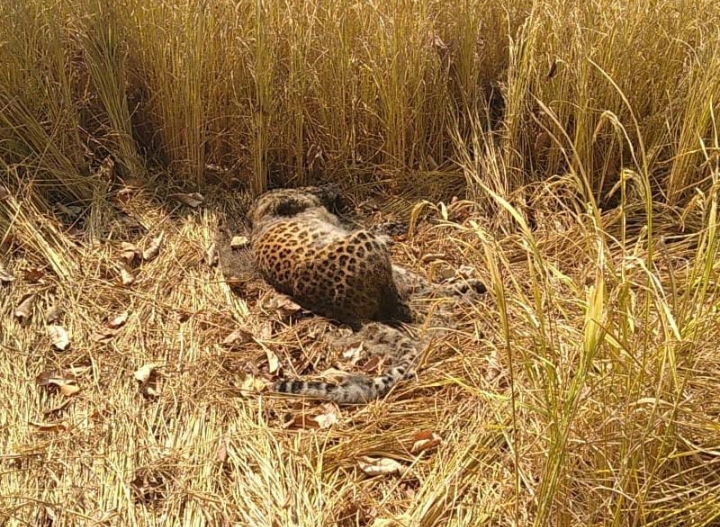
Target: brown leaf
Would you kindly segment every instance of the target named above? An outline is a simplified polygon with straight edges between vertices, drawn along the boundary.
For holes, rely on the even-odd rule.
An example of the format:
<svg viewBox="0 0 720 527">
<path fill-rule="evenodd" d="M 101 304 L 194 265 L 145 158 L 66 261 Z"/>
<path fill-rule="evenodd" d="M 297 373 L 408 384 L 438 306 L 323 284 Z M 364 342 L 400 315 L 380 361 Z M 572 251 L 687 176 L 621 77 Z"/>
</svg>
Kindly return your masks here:
<svg viewBox="0 0 720 527">
<path fill-rule="evenodd" d="M 109 328 L 115 329 L 119 328 L 125 324 L 128 318 L 129 314 L 126 310 L 112 319 L 107 324 Z"/>
<path fill-rule="evenodd" d="M 224 437 L 221 442 L 216 451 L 216 459 L 219 463 L 223 464 L 227 460 L 228 454 L 227 441 Z"/>
<path fill-rule="evenodd" d="M 120 256 L 129 266 L 140 254 L 140 252 L 135 245 L 128 242 L 121 242 L 121 252 Z"/>
<path fill-rule="evenodd" d="M 29 424 L 37 428 L 41 431 L 46 432 L 55 432 L 67 430 L 68 427 L 66 423 L 62 422 L 56 422 L 46 423 L 36 422 L 30 421 Z"/>
<path fill-rule="evenodd" d="M 68 397 L 69 397 L 77 393 L 81 390 L 77 385 L 73 384 L 64 384 L 59 387 L 62 394 Z"/>
<path fill-rule="evenodd" d="M 204 202 L 204 196 L 196 191 L 192 193 L 180 193 L 170 195 L 177 200 L 193 208 L 197 208 L 201 204 Z"/>
<path fill-rule="evenodd" d="M 115 163 L 112 157 L 108 156 L 104 158 L 94 175 L 102 180 L 106 181 L 110 181 L 112 178 L 114 173 Z"/>
<path fill-rule="evenodd" d="M 154 259 L 159 253 L 160 248 L 164 237 L 164 232 L 160 232 L 160 234 L 153 238 L 151 242 L 145 250 L 143 251 L 142 256 L 143 260 L 148 261 Z"/>
<path fill-rule="evenodd" d="M 243 344 L 253 341 L 253 337 L 252 333 L 242 328 L 238 328 L 228 335 L 223 341 L 223 345 L 227 346 L 231 346 Z"/>
<path fill-rule="evenodd" d="M 9 283 L 14 281 L 15 277 L 8 271 L 7 270 L 2 262 L 0 262 L 0 282 L 3 283 Z"/>
<path fill-rule="evenodd" d="M 269 348 L 268 346 L 262 345 L 267 357 L 268 363 L 268 372 L 272 374 L 276 373 L 280 367 L 278 358 L 274 351 Z"/>
<path fill-rule="evenodd" d="M 420 431 L 413 435 L 413 445 L 410 450 L 414 454 L 434 448 L 441 443 L 441 437 L 436 433 L 432 431 Z"/>
<path fill-rule="evenodd" d="M 14 316 L 19 320 L 21 324 L 25 323 L 30 317 L 32 312 L 32 309 L 36 296 L 34 293 L 30 293 L 23 296 L 20 303 L 16 308 L 14 312 Z"/>
<path fill-rule="evenodd" d="M 2 201 L 8 198 L 9 198 L 10 194 L 9 190 L 4 186 L 0 185 L 0 201 Z"/>
<path fill-rule="evenodd" d="M 47 333 L 50 338 L 53 345 L 57 349 L 62 351 L 66 350 L 70 343 L 70 341 L 68 333 L 63 326 L 57 325 L 48 325 L 47 328 Z"/>
<path fill-rule="evenodd" d="M 67 206 L 59 202 L 55 204 L 55 205 L 59 212 L 71 218 L 76 218 L 82 212 L 82 208 L 78 206 Z"/>
<path fill-rule="evenodd" d="M 39 282 L 41 278 L 45 277 L 45 269 L 38 267 L 32 267 L 23 271 L 24 278 L 27 282 L 31 283 L 35 283 Z"/>
<path fill-rule="evenodd" d="M 49 369 L 38 374 L 35 380 L 37 385 L 43 387 L 52 385 L 59 386 L 71 382 L 75 382 L 75 377 L 72 373 Z"/>
<path fill-rule="evenodd" d="M 51 324 L 55 322 L 59 321 L 63 314 L 62 310 L 59 306 L 55 305 L 46 310 L 45 316 L 45 320 L 46 324 Z"/>
<path fill-rule="evenodd" d="M 261 380 L 256 378 L 250 373 L 241 373 L 240 382 L 240 392 L 242 396 L 247 397 L 252 394 L 257 393 L 265 388 L 265 383 Z"/>
<path fill-rule="evenodd" d="M 163 365 L 159 363 L 149 363 L 144 365 L 134 372 L 134 377 L 138 382 L 143 383 L 147 383 L 156 373 L 156 369 Z"/>
<path fill-rule="evenodd" d="M 322 411 L 323 412 L 313 418 L 318 424 L 320 429 L 326 429 L 331 427 L 339 422 L 338 413 L 339 410 L 336 404 L 330 403 L 326 403 L 321 406 Z"/>
<path fill-rule="evenodd" d="M 132 272 L 123 267 L 120 272 L 121 285 L 128 286 L 132 285 L 135 281 L 135 277 Z"/>
<path fill-rule="evenodd" d="M 206 262 L 208 266 L 212 267 L 217 265 L 219 260 L 219 256 L 217 252 L 217 244 L 213 242 L 207 250 L 206 255 Z"/>
<path fill-rule="evenodd" d="M 93 333 L 90 337 L 92 341 L 103 344 L 107 343 L 113 339 L 119 332 L 119 329 L 109 328 L 101 328 Z"/>
<path fill-rule="evenodd" d="M 367 456 L 363 456 L 358 459 L 358 466 L 364 473 L 371 476 L 384 475 L 398 474 L 402 475 L 408 468 L 397 461 L 389 458 L 375 458 Z"/>
<path fill-rule="evenodd" d="M 230 242 L 230 247 L 233 249 L 241 249 L 249 245 L 250 243 L 249 239 L 244 236 L 234 236 Z"/>
</svg>

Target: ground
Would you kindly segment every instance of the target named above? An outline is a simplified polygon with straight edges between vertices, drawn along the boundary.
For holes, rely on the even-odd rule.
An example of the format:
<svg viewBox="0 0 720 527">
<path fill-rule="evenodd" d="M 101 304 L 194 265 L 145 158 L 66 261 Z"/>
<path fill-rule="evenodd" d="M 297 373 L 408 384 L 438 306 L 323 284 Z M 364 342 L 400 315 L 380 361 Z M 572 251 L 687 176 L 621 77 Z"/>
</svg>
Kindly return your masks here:
<svg viewBox="0 0 720 527">
<path fill-rule="evenodd" d="M 29 204 L 6 194 L 2 204 L 21 213 L 4 242 L 6 279 L 1 295 L 0 378 L 5 391 L 0 416 L 2 515 L 7 524 L 56 525 L 526 525 L 543 518 L 575 525 L 598 525 L 617 508 L 625 515 L 672 524 L 672 507 L 691 499 L 698 525 L 718 521 L 717 492 L 718 384 L 717 264 L 699 263 L 707 237 L 682 235 L 674 218 L 657 217 L 656 234 L 665 236 L 648 273 L 642 231 L 626 221 L 626 244 L 620 246 L 618 215 L 602 216 L 602 230 L 593 230 L 593 218 L 569 212 L 536 213 L 534 230 L 484 214 L 470 202 L 461 201 L 413 213 L 409 234 L 396 237 L 395 259 L 420 272 L 444 273 L 468 264 L 490 288 L 485 298 L 460 312 L 461 328 L 429 350 L 416 380 L 397 387 L 386 399 L 352 408 L 272 396 L 266 386 L 280 374 L 331 374 L 333 369 L 372 371 L 383 366 L 376 362 L 353 364 L 353 350 L 329 350 L 322 339 L 329 323 L 305 313 L 258 281 L 231 288 L 209 254 L 219 224 L 241 217 L 247 201 L 211 191 L 196 208 L 142 188 L 129 188 L 78 216 L 45 217 Z M 398 216 L 389 210 L 374 213 L 358 199 L 358 211 L 369 224 Z M 710 291 L 682 291 L 699 272 L 707 273 Z M 18 311 L 27 294 L 34 294 L 30 308 Z M 649 510 L 641 513 L 634 504 L 642 496 Z M 664 498 L 671 506 L 652 507 Z M 633 473 L 622 469 L 632 460 Z"/>
</svg>

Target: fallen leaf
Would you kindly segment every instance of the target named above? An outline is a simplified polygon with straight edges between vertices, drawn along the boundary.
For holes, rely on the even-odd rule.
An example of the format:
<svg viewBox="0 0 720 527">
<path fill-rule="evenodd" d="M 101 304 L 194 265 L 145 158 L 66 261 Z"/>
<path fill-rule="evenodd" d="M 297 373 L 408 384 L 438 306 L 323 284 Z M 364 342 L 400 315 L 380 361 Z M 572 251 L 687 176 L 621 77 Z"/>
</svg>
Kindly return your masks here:
<svg viewBox="0 0 720 527">
<path fill-rule="evenodd" d="M 142 383 L 146 383 L 156 374 L 155 370 L 163 365 L 159 363 L 149 363 L 144 365 L 134 372 L 134 377 L 138 382 Z"/>
<path fill-rule="evenodd" d="M 38 267 L 32 267 L 23 271 L 24 278 L 27 282 L 31 283 L 35 283 L 39 282 L 41 278 L 45 277 L 45 269 Z"/>
<path fill-rule="evenodd" d="M 321 429 L 327 429 L 331 427 L 339 421 L 338 414 L 338 408 L 336 404 L 330 403 L 326 403 L 321 406 L 322 412 L 321 414 L 317 415 L 313 418 L 318 424 Z"/>
<path fill-rule="evenodd" d="M 55 204 L 55 205 L 58 210 L 63 214 L 71 218 L 76 218 L 82 212 L 82 208 L 78 206 L 67 206 L 59 202 Z"/>
<path fill-rule="evenodd" d="M 119 329 L 107 328 L 102 328 L 98 330 L 91 335 L 91 340 L 95 342 L 104 344 L 107 343 L 115 337 L 119 333 Z"/>
<path fill-rule="evenodd" d="M 276 354 L 268 346 L 262 345 L 264 350 L 268 361 L 268 372 L 272 374 L 276 373 L 279 369 L 279 360 Z"/>
<path fill-rule="evenodd" d="M 217 265 L 219 260 L 219 256 L 217 252 L 217 243 L 212 243 L 206 252 L 206 263 L 211 267 Z"/>
<path fill-rule="evenodd" d="M 80 387 L 74 384 L 64 384 L 60 386 L 59 385 L 60 392 L 64 395 L 68 397 L 72 396 L 80 391 Z"/>
<path fill-rule="evenodd" d="M 266 321 L 261 324 L 258 332 L 258 336 L 256 340 L 268 341 L 272 339 L 273 333 L 273 325 L 272 321 Z"/>
<path fill-rule="evenodd" d="M 120 272 L 121 284 L 124 286 L 128 286 L 132 285 L 135 281 L 135 276 L 128 270 L 124 268 L 122 268 Z"/>
<path fill-rule="evenodd" d="M 9 283 L 14 281 L 15 277 L 8 271 L 7 270 L 2 262 L 0 262 L 0 282 L 5 283 Z"/>
<path fill-rule="evenodd" d="M 432 431 L 420 431 L 413 435 L 413 445 L 410 450 L 414 454 L 433 448 L 440 444 L 441 438 L 438 434 Z"/>
<path fill-rule="evenodd" d="M 48 325 L 47 328 L 47 333 L 50 338 L 52 343 L 54 347 L 62 351 L 66 350 L 70 343 L 69 335 L 63 326 L 57 325 Z"/>
<path fill-rule="evenodd" d="M 227 441 L 224 437 L 221 442 L 216 451 L 216 455 L 215 456 L 217 461 L 222 464 L 227 460 L 228 454 Z"/>
<path fill-rule="evenodd" d="M 140 252 L 134 244 L 127 242 L 121 242 L 121 252 L 120 256 L 127 264 L 131 264 L 140 254 Z"/>
<path fill-rule="evenodd" d="M 234 236 L 230 242 L 230 247 L 233 249 L 240 249 L 247 246 L 251 243 L 248 238 L 244 236 Z"/>
<path fill-rule="evenodd" d="M 119 328 L 125 324 L 128 318 L 129 314 L 126 310 L 112 319 L 108 323 L 108 327 L 114 329 Z"/>
<path fill-rule="evenodd" d="M 75 381 L 74 375 L 70 374 L 66 374 L 61 371 L 49 369 L 44 371 L 37 375 L 36 379 L 36 384 L 41 387 L 53 385 L 58 386 Z"/>
<path fill-rule="evenodd" d="M 159 253 L 160 248 L 164 237 L 164 232 L 160 232 L 160 234 L 153 238 L 151 242 L 145 250 L 143 251 L 142 256 L 143 260 L 147 261 L 151 260 L 156 257 Z"/>
<path fill-rule="evenodd" d="M 23 296 L 20 303 L 16 308 L 14 312 L 14 316 L 19 320 L 21 324 L 25 323 L 29 319 L 31 315 L 32 307 L 36 297 L 35 293 L 31 293 Z"/>
<path fill-rule="evenodd" d="M 287 296 L 279 294 L 275 294 L 266 302 L 264 307 L 269 311 L 272 311 L 276 313 L 282 318 L 289 317 L 302 310 L 302 307 L 293 301 Z"/>
<path fill-rule="evenodd" d="M 398 474 L 402 475 L 408 468 L 397 461 L 389 458 L 375 458 L 367 456 L 363 456 L 358 459 L 358 466 L 364 473 L 371 476 L 384 475 Z"/>
<path fill-rule="evenodd" d="M 503 368 L 499 358 L 497 349 L 492 349 L 490 353 L 487 357 L 488 365 L 484 376 L 487 381 L 490 382 L 494 380 L 500 376 L 503 372 Z"/>
<path fill-rule="evenodd" d="M 243 397 L 247 397 L 253 394 L 257 393 L 265 388 L 265 384 L 262 380 L 255 378 L 255 376 L 250 373 L 245 372 L 241 374 L 239 387 L 240 393 Z"/>
<path fill-rule="evenodd" d="M 103 160 L 94 175 L 99 178 L 103 180 L 107 181 L 111 180 L 114 173 L 115 163 L 111 156 L 106 156 Z"/>
<path fill-rule="evenodd" d="M 63 314 L 62 310 L 58 305 L 54 305 L 47 310 L 45 314 L 45 320 L 46 324 L 51 324 L 55 322 L 59 321 Z"/>
<path fill-rule="evenodd" d="M 63 422 L 59 422 L 43 423 L 30 421 L 29 424 L 37 428 L 41 431 L 46 432 L 50 432 L 63 431 L 68 428 L 67 424 Z"/>
<path fill-rule="evenodd" d="M 253 341 L 253 337 L 252 333 L 242 328 L 238 328 L 228 335 L 223 341 L 223 345 L 228 346 L 243 344 Z"/>
<path fill-rule="evenodd" d="M 282 426 L 283 429 L 320 429 L 320 423 L 313 418 L 315 417 L 302 413 L 293 415 L 291 419 L 284 423 Z"/>
<path fill-rule="evenodd" d="M 157 385 L 157 374 L 156 369 L 163 365 L 159 363 L 149 363 L 144 365 L 134 372 L 134 377 L 139 383 L 139 392 L 145 397 L 150 397 L 154 398 L 160 396 L 160 391 Z"/>
<path fill-rule="evenodd" d="M 6 199 L 10 196 L 10 193 L 8 189 L 4 186 L 0 185 L 0 201 L 2 201 Z"/>
<path fill-rule="evenodd" d="M 177 200 L 193 208 L 197 208 L 201 204 L 204 202 L 204 196 L 196 191 L 192 193 L 180 193 L 170 195 Z"/>
<path fill-rule="evenodd" d="M 350 348 L 342 352 L 343 359 L 347 360 L 351 364 L 355 364 L 362 358 L 363 352 L 364 347 L 362 341 L 358 346 Z"/>
</svg>

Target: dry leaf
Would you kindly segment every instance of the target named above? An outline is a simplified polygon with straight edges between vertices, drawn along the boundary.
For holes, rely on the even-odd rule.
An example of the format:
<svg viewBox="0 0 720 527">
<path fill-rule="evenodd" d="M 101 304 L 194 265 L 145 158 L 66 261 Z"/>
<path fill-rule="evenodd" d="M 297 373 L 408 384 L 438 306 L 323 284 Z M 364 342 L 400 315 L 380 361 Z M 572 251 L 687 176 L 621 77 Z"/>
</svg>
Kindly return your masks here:
<svg viewBox="0 0 720 527">
<path fill-rule="evenodd" d="M 248 238 L 244 236 L 234 236 L 230 242 L 230 247 L 233 249 L 240 249 L 247 246 L 251 243 Z"/>
<path fill-rule="evenodd" d="M 493 381 L 503 373 L 503 368 L 498 356 L 498 352 L 497 349 L 492 349 L 491 353 L 487 356 L 487 360 L 488 364 L 485 374 L 485 379 L 489 382 Z"/>
<path fill-rule="evenodd" d="M 217 252 L 217 244 L 213 242 L 207 250 L 206 255 L 206 263 L 211 267 L 217 265 L 219 260 L 219 256 Z"/>
<path fill-rule="evenodd" d="M 339 410 L 336 404 L 330 403 L 326 403 L 321 406 L 323 413 L 318 415 L 313 418 L 318 424 L 321 429 L 326 429 L 331 427 L 339 421 L 338 416 L 338 412 Z"/>
<path fill-rule="evenodd" d="M 20 303 L 16 308 L 14 312 L 14 316 L 19 320 L 21 324 L 25 323 L 31 316 L 32 308 L 36 296 L 34 293 L 30 293 L 23 296 Z"/>
<path fill-rule="evenodd" d="M 119 329 L 107 328 L 103 328 L 98 330 L 91 335 L 91 340 L 95 342 L 104 344 L 107 343 L 115 337 L 119 333 Z"/>
<path fill-rule="evenodd" d="M 103 180 L 107 181 L 111 180 L 114 172 L 115 163 L 111 156 L 107 156 L 101 163 L 98 169 L 94 175 Z"/>
<path fill-rule="evenodd" d="M 243 344 L 253 341 L 253 335 L 248 331 L 242 328 L 238 328 L 228 335 L 223 341 L 223 345 L 228 346 Z"/>
<path fill-rule="evenodd" d="M 54 305 L 47 310 L 45 314 L 45 320 L 46 324 L 50 324 L 59 321 L 63 314 L 62 310 L 58 305 Z"/>
<path fill-rule="evenodd" d="M 134 372 L 134 377 L 138 382 L 142 383 L 146 383 L 156 374 L 155 370 L 163 365 L 159 363 L 149 363 L 144 365 Z"/>
<path fill-rule="evenodd" d="M 160 232 L 160 234 L 153 239 L 147 248 L 143 251 L 142 256 L 143 260 L 147 261 L 151 260 L 156 257 L 159 253 L 160 248 L 164 237 L 164 232 Z"/>
<path fill-rule="evenodd" d="M 132 264 L 132 263 L 140 254 L 140 252 L 135 245 L 127 242 L 121 242 L 121 253 L 120 257 L 128 264 Z"/>
<path fill-rule="evenodd" d="M 252 374 L 248 373 L 242 373 L 241 376 L 239 390 L 240 388 L 240 394 L 244 397 L 251 395 L 260 391 L 265 388 L 265 384 L 262 380 L 255 378 Z"/>
<path fill-rule="evenodd" d="M 31 283 L 35 283 L 39 282 L 39 280 L 45 276 L 45 269 L 37 267 L 33 267 L 23 271 L 24 278 L 27 282 Z"/>
<path fill-rule="evenodd" d="M 286 296 L 279 294 L 274 294 L 263 306 L 269 311 L 274 311 L 282 318 L 291 316 L 303 309 L 303 308 Z"/>
<path fill-rule="evenodd" d="M 59 202 L 55 204 L 55 205 L 59 212 L 71 218 L 76 218 L 82 212 L 82 208 L 78 206 L 67 206 Z"/>
<path fill-rule="evenodd" d="M 66 396 L 69 397 L 79 392 L 81 388 L 74 384 L 64 384 L 59 387 L 61 393 Z"/>
<path fill-rule="evenodd" d="M 62 386 L 62 385 L 75 382 L 75 375 L 70 372 L 64 372 L 57 370 L 44 370 L 35 379 L 37 385 L 43 387 L 52 385 L 57 386 Z"/>
<path fill-rule="evenodd" d="M 363 456 L 358 459 L 358 466 L 364 473 L 371 476 L 384 475 L 398 474 L 402 475 L 407 469 L 407 467 L 392 459 L 388 458 L 374 458 L 367 456 Z"/>
<path fill-rule="evenodd" d="M 197 208 L 201 204 L 204 202 L 204 196 L 196 191 L 192 193 L 180 193 L 170 195 L 177 200 L 193 208 Z"/>
<path fill-rule="evenodd" d="M 4 186 L 0 185 L 0 201 L 2 201 L 6 199 L 10 196 L 10 193 L 8 189 Z"/>
<path fill-rule="evenodd" d="M 125 311 L 109 321 L 108 323 L 108 327 L 114 329 L 119 328 L 125 324 L 128 318 L 129 314 L 127 311 Z"/>
<path fill-rule="evenodd" d="M 9 283 L 14 281 L 15 277 L 5 268 L 4 264 L 0 262 L 0 282 L 5 283 Z"/>
<path fill-rule="evenodd" d="M 227 460 L 228 454 L 227 441 L 224 437 L 221 442 L 216 451 L 216 455 L 215 456 L 217 461 L 222 464 Z"/>
<path fill-rule="evenodd" d="M 66 423 L 62 422 L 43 423 L 30 421 L 29 424 L 37 428 L 41 431 L 46 432 L 50 432 L 63 431 L 67 429 L 68 427 Z"/>
<path fill-rule="evenodd" d="M 128 270 L 124 268 L 122 268 L 120 272 L 121 284 L 124 286 L 128 286 L 132 285 L 135 281 L 135 276 Z"/>
<path fill-rule="evenodd" d="M 414 454 L 433 448 L 440 444 L 441 438 L 438 434 L 432 431 L 420 431 L 413 435 L 413 445 L 410 450 Z"/>
<path fill-rule="evenodd" d="M 349 348 L 341 353 L 344 360 L 349 361 L 349 363 L 353 365 L 357 363 L 361 359 L 363 355 L 363 351 L 364 347 L 362 341 L 358 346 Z"/>
<path fill-rule="evenodd" d="M 51 325 L 47 327 L 47 333 L 50 338 L 52 343 L 54 347 L 62 351 L 64 351 L 69 346 L 70 342 L 69 336 L 65 328 L 59 325 Z"/>
<path fill-rule="evenodd" d="M 279 360 L 276 354 L 268 346 L 262 345 L 267 357 L 268 363 L 268 372 L 272 374 L 278 372 L 279 368 Z"/>
<path fill-rule="evenodd" d="M 314 417 L 303 413 L 304 414 L 297 414 L 293 415 L 291 419 L 286 422 L 282 425 L 282 428 L 287 429 L 319 429 L 321 424 L 316 421 Z"/>
</svg>

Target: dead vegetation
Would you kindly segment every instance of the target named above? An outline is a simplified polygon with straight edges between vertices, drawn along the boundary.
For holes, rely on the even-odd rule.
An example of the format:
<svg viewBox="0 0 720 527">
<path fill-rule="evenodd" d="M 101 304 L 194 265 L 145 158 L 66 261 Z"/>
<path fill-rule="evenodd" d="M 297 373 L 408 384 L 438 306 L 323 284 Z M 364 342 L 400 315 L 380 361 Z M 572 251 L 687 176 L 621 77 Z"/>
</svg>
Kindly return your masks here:
<svg viewBox="0 0 720 527">
<path fill-rule="evenodd" d="M 468 526 L 473 525 L 716 525 L 720 520 L 720 356 L 717 108 L 720 98 L 719 7 L 708 0 L 652 2 L 433 2 L 215 2 L 70 0 L 9 2 L 0 3 L 0 259 L 0 523 L 6 525 Z M 392 247 L 397 261 L 436 278 L 468 265 L 489 290 L 481 302 L 457 308 L 459 329 L 429 349 L 416 381 L 397 386 L 386 399 L 353 409 L 272 396 L 265 387 L 279 375 L 332 375 L 336 370 L 371 371 L 381 364 L 354 361 L 353 350 L 329 350 L 324 338 L 329 326 L 257 282 L 228 284 L 216 264 L 224 249 L 215 243 L 218 229 L 241 220 L 251 195 L 271 182 L 287 185 L 331 179 L 344 184 L 364 224 L 400 219 L 411 227 Z"/>
</svg>

